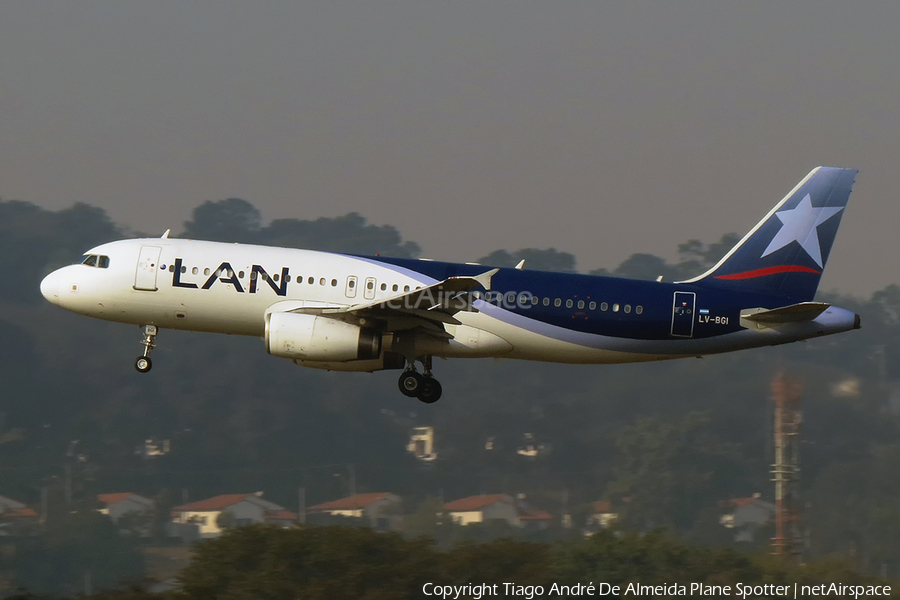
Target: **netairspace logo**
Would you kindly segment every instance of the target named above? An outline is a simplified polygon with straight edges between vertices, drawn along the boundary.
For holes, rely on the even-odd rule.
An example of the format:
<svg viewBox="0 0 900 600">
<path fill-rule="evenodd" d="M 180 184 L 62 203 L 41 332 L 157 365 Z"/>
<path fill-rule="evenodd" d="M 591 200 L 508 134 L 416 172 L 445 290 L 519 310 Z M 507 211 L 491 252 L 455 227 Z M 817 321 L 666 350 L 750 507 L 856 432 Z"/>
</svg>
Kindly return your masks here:
<svg viewBox="0 0 900 600">
<path fill-rule="evenodd" d="M 522 598 L 529 600 L 545 597 L 601 597 L 614 596 L 619 597 L 700 596 L 748 598 L 791 598 L 795 600 L 812 596 L 832 596 L 839 598 L 890 597 L 892 586 L 830 584 L 810 585 L 777 585 L 773 584 L 753 585 L 738 583 L 734 585 L 709 585 L 700 583 L 649 585 L 630 583 L 625 586 L 592 583 L 566 585 L 555 583 L 547 587 L 539 585 L 520 585 L 513 583 L 490 584 L 440 585 L 427 582 L 422 589 L 424 596 L 452 600 L 468 599 L 479 600 L 487 597 Z"/>
</svg>

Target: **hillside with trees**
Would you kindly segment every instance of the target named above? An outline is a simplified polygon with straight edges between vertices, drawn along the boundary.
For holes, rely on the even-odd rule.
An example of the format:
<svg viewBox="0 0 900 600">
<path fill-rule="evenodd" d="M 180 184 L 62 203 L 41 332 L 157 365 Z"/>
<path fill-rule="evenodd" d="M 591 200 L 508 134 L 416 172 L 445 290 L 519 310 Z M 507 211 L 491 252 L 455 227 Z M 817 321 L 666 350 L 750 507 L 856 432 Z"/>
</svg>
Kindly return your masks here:
<svg viewBox="0 0 900 600">
<path fill-rule="evenodd" d="M 266 497 L 296 510 L 300 487 L 311 504 L 350 495 L 351 477 L 358 491 L 390 491 L 404 498 L 410 515 L 424 503 L 482 493 L 522 494 L 533 505 L 557 515 L 566 510 L 580 527 L 590 502 L 603 499 L 618 505 L 622 528 L 638 532 L 664 527 L 691 543 L 734 547 L 717 522 L 722 501 L 759 493 L 771 499 L 772 428 L 771 381 L 782 370 L 803 384 L 802 479 L 809 558 L 843 558 L 864 572 L 900 575 L 900 484 L 896 476 L 900 462 L 900 287 L 892 285 L 866 298 L 820 296 L 861 314 L 863 329 L 805 343 L 704 358 L 636 365 L 580 366 L 485 360 L 435 361 L 445 391 L 442 401 L 429 407 L 397 395 L 394 373 L 350 374 L 313 371 L 267 355 L 259 339 L 172 331 L 161 331 L 152 374 L 136 374 L 130 358 L 139 354 L 140 329 L 72 315 L 44 301 L 37 286 L 52 269 L 74 262 L 92 245 L 137 234 L 112 222 L 103 210 L 81 204 L 54 213 L 24 201 L 0 201 L 0 253 L 7 265 L 0 306 L 0 494 L 43 508 L 50 523 L 103 492 L 131 490 L 169 505 L 219 494 L 265 490 Z M 265 223 L 259 211 L 244 199 L 201 203 L 176 236 L 270 244 L 357 253 L 416 257 L 421 249 L 393 227 L 372 225 L 358 213 L 312 221 L 285 219 Z M 676 264 L 651 255 L 635 255 L 605 273 L 650 279 L 694 275 L 719 258 L 736 239 L 728 234 L 712 244 L 693 240 L 681 245 Z M 525 257 L 526 268 L 577 271 L 577 259 L 563 250 L 526 248 L 518 251 L 499 249 L 480 261 L 508 267 Z M 412 426 L 434 426 L 437 460 L 424 464 L 405 451 Z M 168 454 L 149 457 L 142 451 L 147 440 L 169 440 Z M 541 449 L 533 457 L 517 452 L 528 445 Z M 123 574 L 134 566 L 123 559 Z"/>
</svg>

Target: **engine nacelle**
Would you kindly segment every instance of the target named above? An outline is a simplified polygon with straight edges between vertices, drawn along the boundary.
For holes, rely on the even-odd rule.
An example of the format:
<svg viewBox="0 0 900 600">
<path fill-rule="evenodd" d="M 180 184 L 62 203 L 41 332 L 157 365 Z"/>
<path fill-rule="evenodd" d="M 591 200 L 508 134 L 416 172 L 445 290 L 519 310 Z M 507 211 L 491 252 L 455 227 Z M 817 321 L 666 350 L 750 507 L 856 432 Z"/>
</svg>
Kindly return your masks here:
<svg viewBox="0 0 900 600">
<path fill-rule="evenodd" d="M 265 334 L 266 351 L 273 355 L 296 360 L 338 362 L 376 359 L 380 357 L 382 346 L 382 335 L 376 330 L 362 327 L 336 319 L 315 315 L 286 312 L 278 312 L 267 315 Z"/>
</svg>

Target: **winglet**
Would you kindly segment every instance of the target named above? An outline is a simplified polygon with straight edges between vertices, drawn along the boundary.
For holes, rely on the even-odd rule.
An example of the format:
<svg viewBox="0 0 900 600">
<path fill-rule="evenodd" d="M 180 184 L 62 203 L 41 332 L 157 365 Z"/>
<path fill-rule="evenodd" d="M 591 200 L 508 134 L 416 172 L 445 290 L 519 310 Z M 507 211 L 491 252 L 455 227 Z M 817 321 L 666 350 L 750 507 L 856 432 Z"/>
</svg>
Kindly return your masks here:
<svg viewBox="0 0 900 600">
<path fill-rule="evenodd" d="M 171 230 L 169 229 L 167 229 L 163 234 L 161 237 L 161 239 L 167 239 L 169 236 Z"/>
<path fill-rule="evenodd" d="M 491 281 L 493 276 L 501 269 L 495 268 L 478 275 L 470 277 L 487 290 L 491 290 Z"/>
<path fill-rule="evenodd" d="M 522 270 L 524 267 L 525 263 L 525 259 L 523 259 L 519 261 L 519 262 L 514 268 L 517 270 Z"/>
</svg>

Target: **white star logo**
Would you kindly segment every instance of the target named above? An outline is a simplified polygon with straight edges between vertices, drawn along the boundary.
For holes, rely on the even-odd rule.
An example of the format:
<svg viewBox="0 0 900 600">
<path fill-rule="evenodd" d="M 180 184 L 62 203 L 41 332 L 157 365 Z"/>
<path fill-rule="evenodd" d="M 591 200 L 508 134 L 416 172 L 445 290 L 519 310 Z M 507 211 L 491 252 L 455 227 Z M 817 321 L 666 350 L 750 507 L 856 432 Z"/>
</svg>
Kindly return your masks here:
<svg viewBox="0 0 900 600">
<path fill-rule="evenodd" d="M 821 269 L 823 265 L 817 230 L 818 226 L 843 210 L 843 207 L 812 207 L 810 196 L 808 193 L 794 209 L 780 211 L 775 214 L 782 223 L 782 227 L 771 241 L 761 257 L 765 257 L 796 240 Z"/>
</svg>

